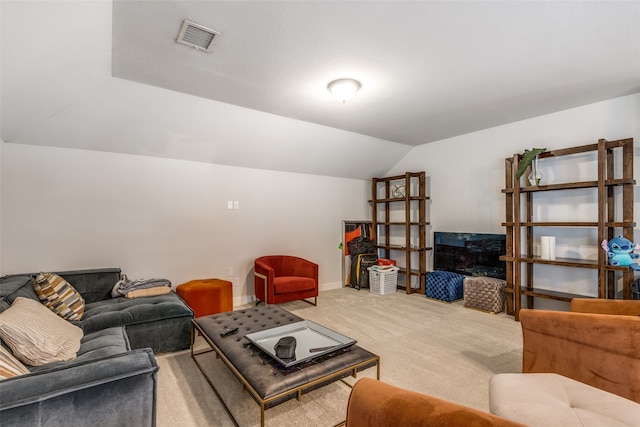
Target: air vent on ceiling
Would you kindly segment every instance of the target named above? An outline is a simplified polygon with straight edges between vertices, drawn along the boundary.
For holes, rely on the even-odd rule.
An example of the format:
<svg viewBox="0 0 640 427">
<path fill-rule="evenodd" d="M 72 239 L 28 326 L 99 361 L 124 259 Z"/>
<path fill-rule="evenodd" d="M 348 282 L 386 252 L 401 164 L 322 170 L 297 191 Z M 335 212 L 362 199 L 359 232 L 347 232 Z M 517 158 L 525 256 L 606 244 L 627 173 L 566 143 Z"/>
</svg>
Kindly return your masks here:
<svg viewBox="0 0 640 427">
<path fill-rule="evenodd" d="M 184 20 L 183 24 L 176 42 L 192 47 L 198 50 L 204 50 L 208 52 L 211 52 L 215 38 L 216 38 L 221 34 L 218 32 L 187 20 Z"/>
</svg>

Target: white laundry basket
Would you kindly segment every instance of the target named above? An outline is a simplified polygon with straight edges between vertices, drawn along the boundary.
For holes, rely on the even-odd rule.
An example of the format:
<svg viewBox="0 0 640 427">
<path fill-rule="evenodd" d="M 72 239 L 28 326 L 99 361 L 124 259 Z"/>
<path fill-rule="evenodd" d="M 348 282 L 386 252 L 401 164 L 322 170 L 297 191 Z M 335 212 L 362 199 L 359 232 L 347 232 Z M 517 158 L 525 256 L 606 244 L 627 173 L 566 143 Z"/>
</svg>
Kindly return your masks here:
<svg viewBox="0 0 640 427">
<path fill-rule="evenodd" d="M 397 276 L 399 268 L 395 266 L 373 266 L 368 268 L 369 274 L 369 278 L 370 292 L 375 294 L 382 295 L 393 293 L 397 290 Z"/>
</svg>

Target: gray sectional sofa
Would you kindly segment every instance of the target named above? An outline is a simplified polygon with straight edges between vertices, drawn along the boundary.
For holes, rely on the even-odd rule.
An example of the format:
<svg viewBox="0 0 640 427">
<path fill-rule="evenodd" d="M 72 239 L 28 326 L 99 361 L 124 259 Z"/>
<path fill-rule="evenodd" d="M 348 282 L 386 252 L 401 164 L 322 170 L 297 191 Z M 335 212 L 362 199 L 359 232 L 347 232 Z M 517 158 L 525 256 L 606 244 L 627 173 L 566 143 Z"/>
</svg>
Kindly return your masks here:
<svg viewBox="0 0 640 427">
<path fill-rule="evenodd" d="M 153 354 L 188 348 L 190 343 L 190 323 L 194 314 L 175 292 L 163 295 L 131 299 L 111 297 L 111 290 L 120 277 L 120 268 L 57 272 L 85 298 L 85 310 L 81 320 L 72 322 L 83 330 L 84 334 L 77 357 L 73 360 L 29 368 L 30 374 L 0 380 L 0 426 L 155 426 L 157 365 Z M 19 274 L 0 278 L 0 313 L 7 309 L 18 296 L 39 300 L 32 285 L 36 274 Z"/>
</svg>

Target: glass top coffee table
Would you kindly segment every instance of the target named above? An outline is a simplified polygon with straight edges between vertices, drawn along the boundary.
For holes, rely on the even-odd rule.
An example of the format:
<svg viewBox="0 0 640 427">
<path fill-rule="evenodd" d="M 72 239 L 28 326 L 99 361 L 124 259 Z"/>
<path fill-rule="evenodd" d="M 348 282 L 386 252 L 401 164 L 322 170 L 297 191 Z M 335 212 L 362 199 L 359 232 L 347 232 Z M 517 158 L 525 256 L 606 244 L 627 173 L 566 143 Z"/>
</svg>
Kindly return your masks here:
<svg viewBox="0 0 640 427">
<path fill-rule="evenodd" d="M 380 365 L 378 356 L 356 345 L 354 340 L 315 323 L 301 318 L 275 305 L 260 305 L 258 307 L 196 318 L 192 322 L 191 356 L 235 425 L 238 423 L 207 373 L 197 356 L 213 352 L 239 380 L 242 386 L 260 406 L 261 426 L 265 424 L 265 410 L 295 397 L 300 400 L 304 393 L 350 376 L 356 377 L 358 372 L 375 366 L 380 380 Z M 295 336 L 297 342 L 295 360 L 278 358 L 273 347 L 281 337 Z M 201 334 L 210 348 L 195 352 L 194 345 L 196 333 Z M 226 330 L 238 328 L 235 332 L 228 335 L 222 334 Z"/>
</svg>

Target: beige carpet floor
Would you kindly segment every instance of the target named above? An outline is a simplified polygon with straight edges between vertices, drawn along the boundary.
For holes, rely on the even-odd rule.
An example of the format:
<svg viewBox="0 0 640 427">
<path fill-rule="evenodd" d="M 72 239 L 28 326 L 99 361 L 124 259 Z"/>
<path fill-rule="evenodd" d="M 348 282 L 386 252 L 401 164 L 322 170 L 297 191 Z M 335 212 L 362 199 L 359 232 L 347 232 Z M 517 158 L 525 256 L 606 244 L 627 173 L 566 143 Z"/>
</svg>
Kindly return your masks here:
<svg viewBox="0 0 640 427">
<path fill-rule="evenodd" d="M 429 299 L 417 294 L 407 295 L 402 291 L 382 296 L 347 288 L 322 292 L 315 307 L 300 301 L 280 305 L 299 316 L 316 322 L 357 340 L 358 345 L 381 356 L 381 379 L 397 386 L 435 396 L 482 410 L 488 411 L 488 382 L 493 373 L 519 372 L 521 368 L 522 346 L 520 324 L 505 314 L 492 314 L 465 308 L 463 302 L 446 303 Z M 157 422 L 158 427 L 225 426 L 233 425 L 187 351 L 157 355 L 159 367 Z M 301 401 L 291 400 L 266 411 L 266 426 L 333 426 L 344 420 L 350 388 L 339 381 L 302 396 Z M 202 355 L 198 359 L 205 364 L 218 389 L 241 426 L 260 426 L 260 408 L 247 393 L 243 393 L 239 382 L 214 355 Z M 376 377 L 374 367 L 353 378 L 346 379 L 351 383 L 362 377 Z M 197 345 L 204 349 L 204 341 L 198 337 Z"/>
</svg>

